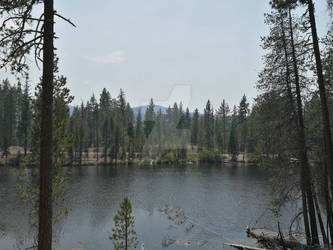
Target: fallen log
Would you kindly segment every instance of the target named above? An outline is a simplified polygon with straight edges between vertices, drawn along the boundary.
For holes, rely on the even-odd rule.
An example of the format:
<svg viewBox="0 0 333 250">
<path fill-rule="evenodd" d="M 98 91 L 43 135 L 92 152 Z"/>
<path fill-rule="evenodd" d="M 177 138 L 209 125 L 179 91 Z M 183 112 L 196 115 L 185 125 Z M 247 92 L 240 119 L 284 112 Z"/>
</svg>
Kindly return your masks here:
<svg viewBox="0 0 333 250">
<path fill-rule="evenodd" d="M 235 243 L 223 243 L 226 245 L 242 250 L 266 250 L 265 248 L 261 248 L 249 246 Z"/>
<path fill-rule="evenodd" d="M 283 237 L 281 237 L 279 233 L 267 229 L 253 228 L 247 228 L 246 232 L 247 232 L 248 236 L 257 239 L 259 243 L 261 243 L 266 246 L 270 246 L 272 247 L 276 246 L 280 246 L 291 249 L 307 249 L 307 246 L 293 239 L 292 239 L 288 236 L 283 235 Z"/>
</svg>

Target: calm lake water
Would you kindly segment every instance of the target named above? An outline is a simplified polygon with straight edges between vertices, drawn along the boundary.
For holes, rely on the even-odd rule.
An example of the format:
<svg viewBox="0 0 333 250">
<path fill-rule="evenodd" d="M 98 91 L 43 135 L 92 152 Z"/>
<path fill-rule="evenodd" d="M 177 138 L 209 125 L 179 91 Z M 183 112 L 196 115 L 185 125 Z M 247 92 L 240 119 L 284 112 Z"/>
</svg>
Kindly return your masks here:
<svg viewBox="0 0 333 250">
<path fill-rule="evenodd" d="M 55 248 L 60 249 L 70 249 L 74 248 L 89 249 L 113 249 L 112 243 L 109 239 L 113 225 L 113 217 L 122 199 L 127 196 L 131 199 L 135 220 L 135 226 L 140 244 L 144 242 L 147 250 L 164 249 L 161 243 L 164 238 L 180 240 L 167 249 L 185 249 L 182 240 L 190 240 L 192 243 L 189 249 L 224 249 L 223 242 L 251 243 L 244 232 L 247 225 L 261 227 L 276 228 L 277 221 L 270 211 L 270 203 L 273 197 L 270 187 L 269 176 L 267 172 L 256 167 L 236 166 L 228 165 L 224 166 L 204 165 L 205 166 L 151 168 L 98 166 L 80 167 L 67 167 L 62 170 L 72 178 L 65 200 L 66 206 L 71 208 L 68 216 L 57 224 L 55 230 Z M 13 168 L 0 167 L 0 250 L 23 249 L 32 245 L 33 232 L 29 225 L 27 210 L 18 197 L 15 186 L 17 179 Z M 192 231 L 187 232 L 184 225 L 176 225 L 163 214 L 158 209 L 166 204 L 183 209 L 186 216 L 196 225 Z M 289 221 L 293 207 L 284 210 L 280 219 L 282 227 L 286 227 Z M 198 243 L 204 244 L 199 248 Z"/>
</svg>

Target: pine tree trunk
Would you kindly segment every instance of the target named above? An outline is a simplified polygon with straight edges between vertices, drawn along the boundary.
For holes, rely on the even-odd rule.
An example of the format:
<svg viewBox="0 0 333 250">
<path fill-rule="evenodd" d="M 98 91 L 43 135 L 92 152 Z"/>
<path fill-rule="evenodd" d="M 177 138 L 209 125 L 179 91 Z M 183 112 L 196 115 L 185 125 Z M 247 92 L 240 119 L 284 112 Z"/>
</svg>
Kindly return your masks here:
<svg viewBox="0 0 333 250">
<path fill-rule="evenodd" d="M 290 80 L 290 73 L 288 55 L 286 40 L 285 31 L 284 27 L 282 14 L 280 13 L 281 14 L 280 19 L 281 17 L 281 24 L 280 24 L 282 32 L 282 37 L 284 53 L 285 60 L 286 74 L 286 83 L 289 100 L 291 107 L 292 112 L 293 114 L 293 118 L 296 118 L 296 109 L 294 103 Z M 302 197 L 303 215 L 304 226 L 307 243 L 309 245 L 311 242 L 311 236 L 309 222 L 308 216 L 307 207 L 306 195 L 304 191 L 304 188 L 301 188 Z M 295 126 L 298 126 L 297 122 Z"/>
<path fill-rule="evenodd" d="M 39 250 L 52 250 L 52 169 L 53 165 L 52 160 L 52 123 L 53 89 L 53 77 L 54 55 L 54 47 L 53 43 L 54 33 L 54 13 L 53 0 L 44 0 L 44 32 L 43 36 L 44 40 L 43 51 L 43 66 L 42 89 L 41 127 L 40 150 L 40 186 L 39 209 L 39 223 L 38 246 Z"/>
<path fill-rule="evenodd" d="M 315 192 L 314 188 L 312 188 L 313 192 L 313 198 L 317 214 L 319 224 L 322 235 L 324 245 L 328 245 L 328 239 L 326 234 L 324 225 L 321 214 L 320 208 L 318 202 L 317 196 Z"/>
<path fill-rule="evenodd" d="M 309 216 L 311 231 L 311 245 L 319 245 L 319 241 L 317 227 L 316 217 L 312 191 L 311 186 L 312 186 L 311 179 L 311 171 L 309 165 L 306 145 L 305 130 L 303 116 L 303 112 L 301 94 L 299 78 L 297 62 L 295 48 L 294 43 L 292 22 L 291 11 L 289 7 L 289 21 L 290 35 L 292 51 L 293 63 L 295 78 L 296 95 L 297 107 L 298 129 L 299 154 L 301 166 L 301 187 L 306 194 Z"/>
<path fill-rule="evenodd" d="M 302 199 L 302 208 L 304 225 L 305 229 L 305 233 L 307 244 L 307 245 L 311 245 L 311 237 L 309 221 L 307 206 L 306 194 L 304 190 L 306 189 L 302 187 L 301 189 Z M 302 179 L 301 182 L 302 184 Z"/>
<path fill-rule="evenodd" d="M 316 27 L 316 24 L 314 12 L 314 5 L 312 0 L 308 0 L 308 4 L 309 18 L 311 27 L 314 53 L 316 62 L 317 81 L 319 88 L 320 99 L 321 103 L 322 120 L 323 126 L 323 136 L 325 140 L 325 154 L 328 166 L 328 173 L 330 177 L 331 185 L 331 191 L 333 194 L 333 152 L 332 137 L 330 127 L 330 121 L 327 101 L 325 85 L 324 81 L 322 65 L 319 45 Z"/>
<path fill-rule="evenodd" d="M 326 158 L 324 160 L 325 167 L 324 170 L 324 176 L 323 174 L 324 182 L 324 190 L 326 207 L 327 221 L 327 231 L 331 232 L 330 233 L 330 234 L 327 233 L 328 241 L 329 243 L 329 234 L 331 238 L 331 243 L 333 239 L 333 232 L 332 213 L 331 204 L 330 200 L 331 200 L 329 192 L 329 186 L 327 165 Z"/>
<path fill-rule="evenodd" d="M 128 248 L 128 227 L 127 218 L 125 218 L 125 250 L 129 249 Z"/>
<path fill-rule="evenodd" d="M 281 22 L 280 24 L 282 32 L 282 37 L 284 53 L 285 60 L 286 74 L 286 84 L 288 95 L 289 101 L 292 108 L 293 118 L 296 117 L 296 113 L 294 103 L 292 91 L 291 89 L 290 76 L 289 62 L 288 55 L 286 39 L 285 30 L 283 22 L 283 18 L 281 12 L 280 14 Z"/>
</svg>

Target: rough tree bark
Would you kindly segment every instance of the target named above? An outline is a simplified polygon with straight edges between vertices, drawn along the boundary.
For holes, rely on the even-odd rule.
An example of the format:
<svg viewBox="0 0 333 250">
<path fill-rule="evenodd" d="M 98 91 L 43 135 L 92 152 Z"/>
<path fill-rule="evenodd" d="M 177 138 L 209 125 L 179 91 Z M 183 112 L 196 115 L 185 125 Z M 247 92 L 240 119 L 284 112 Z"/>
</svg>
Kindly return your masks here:
<svg viewBox="0 0 333 250">
<path fill-rule="evenodd" d="M 38 245 L 39 250 L 52 250 L 52 166 L 52 117 L 53 95 L 54 46 L 53 42 L 54 34 L 54 4 L 53 0 L 44 0 L 44 30 L 43 37 L 44 41 L 43 48 L 43 65 L 42 88 L 42 98 L 41 121 L 40 155 L 40 185 L 39 208 L 39 222 Z"/>
</svg>

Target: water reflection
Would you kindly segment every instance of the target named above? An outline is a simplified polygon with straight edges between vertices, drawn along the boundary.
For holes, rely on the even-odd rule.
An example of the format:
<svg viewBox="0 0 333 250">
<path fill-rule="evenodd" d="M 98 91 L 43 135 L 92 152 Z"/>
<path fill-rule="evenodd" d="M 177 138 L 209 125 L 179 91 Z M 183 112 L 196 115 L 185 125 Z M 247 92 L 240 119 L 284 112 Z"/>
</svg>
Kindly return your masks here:
<svg viewBox="0 0 333 250">
<path fill-rule="evenodd" d="M 112 243 L 109 239 L 113 225 L 113 217 L 123 197 L 128 196 L 132 202 L 135 218 L 135 226 L 140 241 L 145 243 L 146 249 L 162 249 L 161 242 L 165 236 L 176 239 L 209 240 L 205 246 L 220 250 L 222 241 L 230 240 L 247 239 L 243 229 L 248 225 L 253 224 L 260 217 L 257 226 L 275 227 L 276 221 L 268 209 L 272 196 L 269 190 L 268 173 L 255 167 L 237 166 L 219 166 L 203 165 L 198 167 L 186 167 L 174 166 L 150 168 L 141 168 L 134 166 L 117 168 L 108 166 L 72 167 L 67 167 L 62 170 L 71 177 L 71 181 L 68 192 L 65 198 L 67 207 L 71 208 L 69 216 L 58 223 L 55 231 L 59 233 L 56 242 L 56 246 L 63 249 L 79 248 L 88 249 L 112 249 Z M 31 246 L 31 239 L 32 235 L 27 217 L 27 210 L 18 198 L 15 188 L 16 179 L 13 169 L 7 168 L 0 168 L 0 204 L 1 208 L 0 221 L 0 241 L 0 249 L 18 249 L 17 245 L 24 247 Z M 182 208 L 190 219 L 196 223 L 195 230 L 187 232 L 183 226 L 178 226 L 169 221 L 165 215 L 160 213 L 157 209 L 164 204 L 168 204 Z M 281 218 L 282 226 L 286 226 L 289 220 L 289 214 L 286 210 Z M 169 249 L 182 249 L 185 247 L 174 244 Z M 194 246 L 190 249 L 203 249 Z"/>
</svg>

